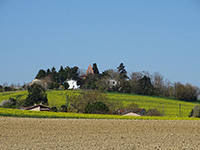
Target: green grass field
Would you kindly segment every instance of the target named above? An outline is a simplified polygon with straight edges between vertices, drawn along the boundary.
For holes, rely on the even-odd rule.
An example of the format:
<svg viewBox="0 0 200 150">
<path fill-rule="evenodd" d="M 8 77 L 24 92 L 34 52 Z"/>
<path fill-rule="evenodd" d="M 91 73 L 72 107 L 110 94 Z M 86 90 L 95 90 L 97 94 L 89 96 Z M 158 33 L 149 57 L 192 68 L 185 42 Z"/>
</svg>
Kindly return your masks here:
<svg viewBox="0 0 200 150">
<path fill-rule="evenodd" d="M 117 101 L 122 102 L 124 106 L 125 106 L 133 102 L 139 106 L 139 108 L 145 108 L 146 110 L 155 108 L 159 110 L 160 112 L 164 113 L 166 117 L 180 117 L 178 116 L 184 117 L 188 117 L 189 114 L 195 105 L 198 105 L 195 103 L 187 102 L 176 100 L 164 98 L 155 97 L 147 96 L 142 96 L 130 94 L 129 94 L 108 93 L 107 94 L 109 101 Z M 66 90 L 68 91 L 56 90 L 50 90 L 46 92 L 48 93 L 47 94 L 49 105 L 50 106 L 54 106 L 59 107 L 62 105 L 66 104 L 66 97 L 68 94 L 69 98 L 69 102 L 70 100 L 70 96 L 74 94 L 79 94 L 80 91 L 74 91 Z M 26 91 L 19 91 L 17 92 L 6 92 L 0 93 L 0 102 L 7 99 L 12 98 L 17 98 L 20 100 L 26 99 L 28 92 Z"/>
</svg>

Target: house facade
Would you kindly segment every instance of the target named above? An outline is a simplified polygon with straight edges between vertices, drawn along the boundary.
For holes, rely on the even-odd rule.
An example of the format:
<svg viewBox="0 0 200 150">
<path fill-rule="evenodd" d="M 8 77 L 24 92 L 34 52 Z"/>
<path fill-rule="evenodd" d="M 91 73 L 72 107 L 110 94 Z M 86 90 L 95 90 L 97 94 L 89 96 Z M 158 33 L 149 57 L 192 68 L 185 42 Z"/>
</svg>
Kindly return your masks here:
<svg viewBox="0 0 200 150">
<path fill-rule="evenodd" d="M 64 82 L 68 83 L 69 87 L 68 89 L 79 89 L 80 87 L 80 85 L 77 85 L 77 81 L 70 79 L 72 80 L 67 80 Z"/>
</svg>

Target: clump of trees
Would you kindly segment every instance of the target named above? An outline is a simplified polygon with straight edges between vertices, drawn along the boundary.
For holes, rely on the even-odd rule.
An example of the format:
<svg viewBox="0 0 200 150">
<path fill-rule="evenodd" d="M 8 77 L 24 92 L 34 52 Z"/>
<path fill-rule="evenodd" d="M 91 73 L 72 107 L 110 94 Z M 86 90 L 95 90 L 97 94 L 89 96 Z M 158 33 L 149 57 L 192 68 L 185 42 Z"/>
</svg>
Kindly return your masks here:
<svg viewBox="0 0 200 150">
<path fill-rule="evenodd" d="M 31 106 L 32 105 L 41 103 L 44 104 L 48 104 L 48 101 L 46 91 L 43 87 L 37 84 L 34 84 L 29 87 L 28 88 L 28 95 L 25 101 L 25 105 L 27 106 Z"/>
<path fill-rule="evenodd" d="M 198 96 L 200 92 L 199 88 L 190 84 L 186 83 L 188 84 L 185 84 L 185 85 L 178 82 L 179 83 L 175 83 L 174 87 L 175 97 L 180 100 L 189 101 L 197 101 Z"/>
<path fill-rule="evenodd" d="M 13 83 L 9 85 L 7 83 L 3 83 L 3 85 L 0 85 L 0 92 L 4 92 L 13 91 L 21 90 L 25 89 L 25 83 L 22 87 L 19 83 L 17 84 L 15 84 Z"/>
<path fill-rule="evenodd" d="M 72 79 L 76 80 L 82 89 L 101 90 L 99 91 L 108 92 L 131 93 L 141 95 L 148 95 L 155 96 L 172 98 L 187 101 L 197 101 L 200 91 L 198 87 L 190 84 L 183 84 L 178 82 L 176 83 L 172 83 L 164 78 L 162 75 L 157 72 L 153 74 L 147 72 L 141 71 L 143 72 L 133 72 L 129 77 L 124 64 L 122 63 L 115 69 L 108 69 L 101 73 L 99 71 L 96 63 L 94 63 L 92 69 L 93 69 L 93 73 L 85 75 L 82 78 L 79 67 L 68 67 L 64 68 L 61 66 L 59 71 L 57 72 L 55 68 L 44 70 L 40 70 L 35 78 L 39 79 L 48 80 L 45 78 L 49 77 L 51 80 L 49 89 L 57 89 L 61 85 L 67 89 L 68 85 L 63 82 L 67 79 Z M 116 81 L 117 84 L 110 84 L 109 81 Z"/>
<path fill-rule="evenodd" d="M 80 77 L 79 79 L 80 74 L 79 72 L 79 68 L 75 66 L 76 67 L 72 67 L 66 66 L 68 67 L 63 68 L 63 66 L 61 66 L 59 71 L 56 71 L 55 67 L 50 68 L 52 69 L 47 69 L 46 71 L 42 69 L 40 70 L 39 71 L 37 75 L 36 74 L 36 79 L 41 79 L 47 83 L 49 87 L 49 89 L 58 89 L 60 85 L 64 85 L 64 86 L 66 89 L 68 85 L 64 84 L 64 81 L 68 79 L 73 79 L 79 81 Z"/>
<path fill-rule="evenodd" d="M 109 109 L 106 105 L 106 104 L 100 101 L 95 101 L 97 102 L 90 103 L 86 106 L 85 111 L 85 113 L 96 114 L 107 114 L 109 111 Z"/>
<path fill-rule="evenodd" d="M 69 97 L 70 105 L 71 110 L 79 113 L 94 112 L 93 110 L 92 112 L 92 109 L 97 108 L 98 108 L 99 103 L 100 101 L 101 103 L 99 104 L 103 104 L 102 103 L 109 106 L 110 101 L 109 103 L 107 96 L 106 95 L 106 94 L 99 92 L 101 91 L 93 90 L 88 90 L 84 91 L 80 91 L 82 92 L 78 95 L 77 93 L 77 95 L 75 94 Z M 96 103 L 97 101 L 98 103 Z"/>
<path fill-rule="evenodd" d="M 16 108 L 17 101 L 15 100 L 17 99 L 11 98 L 9 100 L 5 100 L 0 103 L 0 106 L 6 108 Z"/>
</svg>

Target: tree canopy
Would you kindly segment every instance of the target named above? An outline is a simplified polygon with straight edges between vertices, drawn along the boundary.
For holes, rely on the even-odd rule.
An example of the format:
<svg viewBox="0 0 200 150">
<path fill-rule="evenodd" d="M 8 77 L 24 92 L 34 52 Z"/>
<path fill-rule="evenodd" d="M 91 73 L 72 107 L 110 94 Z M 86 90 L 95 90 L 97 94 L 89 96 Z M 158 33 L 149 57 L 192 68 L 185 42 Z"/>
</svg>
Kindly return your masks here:
<svg viewBox="0 0 200 150">
<path fill-rule="evenodd" d="M 48 83 L 51 83 L 50 89 L 57 89 L 61 85 L 68 89 L 68 85 L 63 82 L 69 79 L 76 80 L 82 89 L 88 89 L 106 91 L 110 92 L 131 93 L 143 95 L 150 95 L 166 97 L 178 99 L 186 101 L 197 101 L 199 94 L 200 96 L 199 88 L 190 84 L 172 83 L 168 80 L 164 79 L 162 75 L 157 72 L 152 75 L 149 73 L 144 71 L 138 72 L 133 72 L 129 78 L 124 64 L 122 63 L 115 69 L 110 69 L 106 70 L 102 73 L 99 72 L 98 68 L 96 63 L 93 63 L 92 69 L 94 74 L 90 74 L 84 73 L 80 77 L 80 71 L 77 66 L 71 67 L 68 66 L 66 67 L 61 66 L 58 72 L 56 71 L 55 67 L 46 70 L 40 69 L 36 77 L 38 79 L 42 79 L 46 81 L 48 78 Z M 10 90 L 9 87 L 4 87 L 0 89 L 2 91 Z M 110 82 L 115 82 L 114 86 L 110 86 Z"/>
<path fill-rule="evenodd" d="M 31 106 L 32 105 L 41 103 L 44 104 L 48 104 L 47 94 L 46 93 L 45 89 L 40 86 L 41 85 L 34 84 L 29 87 L 28 88 L 28 95 L 25 101 L 25 105 L 27 106 Z"/>
</svg>

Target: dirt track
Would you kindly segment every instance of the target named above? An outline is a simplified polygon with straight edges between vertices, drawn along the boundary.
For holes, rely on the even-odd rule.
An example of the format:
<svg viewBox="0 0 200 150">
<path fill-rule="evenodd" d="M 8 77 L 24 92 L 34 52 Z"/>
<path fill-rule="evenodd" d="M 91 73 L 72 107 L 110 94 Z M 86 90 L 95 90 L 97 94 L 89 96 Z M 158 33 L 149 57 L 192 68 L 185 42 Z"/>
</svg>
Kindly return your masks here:
<svg viewBox="0 0 200 150">
<path fill-rule="evenodd" d="M 129 150 L 129 149 L 133 150 L 164 149 L 185 149 L 189 150 L 193 149 L 195 150 L 200 149 L 200 121 L 158 121 L 138 120 L 134 121 L 128 120 L 96 120 L 74 119 L 40 119 L 18 118 L 8 118 L 0 117 L 0 150 L 7 150 L 14 149 L 12 150 L 30 149 L 34 150 L 45 149 L 62 149 L 77 150 L 82 149 L 86 150 L 91 149 L 100 150 L 105 149 L 109 150 L 111 149 L 116 150 L 120 149 Z"/>
</svg>

